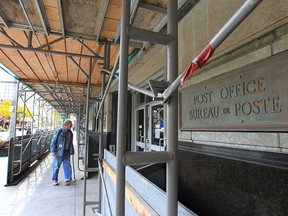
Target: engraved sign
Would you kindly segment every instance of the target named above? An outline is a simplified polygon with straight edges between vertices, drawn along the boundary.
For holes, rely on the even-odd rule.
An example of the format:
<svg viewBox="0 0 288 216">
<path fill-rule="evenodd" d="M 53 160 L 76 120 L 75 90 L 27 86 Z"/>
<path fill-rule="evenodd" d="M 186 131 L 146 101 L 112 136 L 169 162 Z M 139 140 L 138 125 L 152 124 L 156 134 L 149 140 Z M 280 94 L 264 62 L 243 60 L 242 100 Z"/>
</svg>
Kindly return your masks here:
<svg viewBox="0 0 288 216">
<path fill-rule="evenodd" d="M 180 92 L 180 130 L 213 130 L 217 131 L 221 130 L 230 131 L 288 131 L 288 54 L 283 54 L 276 57 L 271 57 L 270 59 L 218 76 L 197 84 L 184 88 Z"/>
</svg>

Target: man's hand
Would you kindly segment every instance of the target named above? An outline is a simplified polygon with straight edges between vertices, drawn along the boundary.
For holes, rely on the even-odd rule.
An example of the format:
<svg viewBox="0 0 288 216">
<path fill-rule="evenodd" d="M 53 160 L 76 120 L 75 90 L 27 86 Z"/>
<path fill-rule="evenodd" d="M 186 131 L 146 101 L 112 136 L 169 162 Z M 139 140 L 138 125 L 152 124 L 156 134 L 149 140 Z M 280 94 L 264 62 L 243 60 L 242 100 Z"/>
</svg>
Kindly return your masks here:
<svg viewBox="0 0 288 216">
<path fill-rule="evenodd" d="M 53 152 L 50 153 L 54 158 L 55 154 L 54 152 Z"/>
</svg>

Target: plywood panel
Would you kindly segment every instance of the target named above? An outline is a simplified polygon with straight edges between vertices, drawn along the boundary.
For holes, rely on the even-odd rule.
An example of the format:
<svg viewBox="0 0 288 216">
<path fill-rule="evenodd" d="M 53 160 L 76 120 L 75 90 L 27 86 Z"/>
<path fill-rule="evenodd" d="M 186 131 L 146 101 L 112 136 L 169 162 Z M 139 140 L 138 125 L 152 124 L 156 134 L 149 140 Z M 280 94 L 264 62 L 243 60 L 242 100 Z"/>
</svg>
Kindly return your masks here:
<svg viewBox="0 0 288 216">
<path fill-rule="evenodd" d="M 22 9 L 20 5 L 19 1 L 1 0 L 0 3 L 0 7 L 10 22 L 22 24 L 28 25 L 28 23 L 26 19 Z"/>
<path fill-rule="evenodd" d="M 115 19 L 116 20 L 120 20 L 121 18 L 121 6 L 116 5 L 112 4 L 109 4 L 106 15 L 107 18 Z"/>
<path fill-rule="evenodd" d="M 96 84 L 96 80 L 100 77 L 101 77 L 100 72 L 100 68 L 98 67 L 98 63 L 102 62 L 103 64 L 103 60 L 93 60 L 92 65 L 92 76 L 91 82 L 92 84 Z M 91 41 L 84 41 L 85 44 L 91 48 L 89 49 L 91 49 L 100 56 L 104 56 L 103 50 L 103 46 Z M 83 61 L 81 61 L 81 67 L 87 71 L 89 71 L 89 60 L 87 59 L 83 59 Z M 84 48 L 83 50 L 83 54 L 87 55 L 91 55 L 91 52 Z M 79 76 L 79 82 L 85 82 L 86 78 Z"/>
<path fill-rule="evenodd" d="M 41 68 L 41 63 L 40 63 L 38 58 L 37 58 L 35 53 L 28 51 L 20 51 L 22 57 L 24 62 L 26 63 L 29 69 L 26 71 L 24 71 L 25 75 L 26 73 L 28 77 L 35 75 L 39 80 L 43 80 L 47 79 L 46 73 L 44 72 L 42 66 Z"/>
<path fill-rule="evenodd" d="M 26 47 L 27 47 L 27 41 L 23 41 L 18 39 L 18 35 L 23 33 L 22 32 L 21 30 L 11 29 L 5 29 L 6 34 L 13 39 L 18 43 L 23 46 Z"/>
<path fill-rule="evenodd" d="M 6 67 L 19 78 L 22 79 L 27 79 L 28 77 L 22 72 L 21 68 L 17 67 L 14 62 L 10 59 L 9 55 L 8 55 L 2 50 L 0 50 L 0 62 Z"/>
<path fill-rule="evenodd" d="M 66 80 L 69 80 L 69 82 L 74 82 L 76 83 L 78 78 L 78 74 L 79 72 L 77 67 L 72 61 L 68 59 L 67 62 L 68 67 L 67 70 Z M 77 42 L 76 42 L 69 38 L 70 39 L 66 39 L 66 51 L 68 52 L 77 53 L 81 53 L 81 45 Z M 74 60 L 79 64 L 80 60 L 80 58 L 75 58 L 74 56 Z"/>
<path fill-rule="evenodd" d="M 40 65 L 40 69 L 39 67 L 39 62 L 37 58 L 34 53 L 27 51 L 19 51 L 6 49 L 5 51 L 4 51 L 9 58 L 19 67 L 20 67 L 27 77 L 32 77 L 35 79 L 39 79 L 39 77 L 46 76 L 44 75 Z M 27 46 L 27 39 L 26 34 L 22 31 L 16 30 L 10 31 L 10 30 L 6 32 L 8 34 L 15 38 L 15 34 L 17 37 L 17 42 L 25 46 Z M 39 70 L 39 74 L 36 75 L 36 74 L 34 70 L 35 69 Z"/>
<path fill-rule="evenodd" d="M 61 25 L 59 13 L 58 8 L 47 6 L 45 6 L 45 10 L 48 18 L 48 22 L 51 30 L 54 31 L 58 32 L 61 31 Z"/>
<path fill-rule="evenodd" d="M 47 81 L 52 80 L 52 76 L 50 71 L 47 71 L 46 66 L 45 68 L 45 63 L 47 64 L 45 59 L 44 54 L 38 53 L 34 53 L 38 60 L 39 64 L 36 65 L 39 67 L 35 67 L 33 64 L 33 67 L 36 73 L 39 73 L 41 70 L 41 75 L 40 77 L 41 81 Z M 43 74 L 42 72 L 43 70 Z"/>
<path fill-rule="evenodd" d="M 57 21 L 53 21 L 49 20 L 49 24 L 51 31 L 56 32 L 62 32 L 61 25 L 61 23 Z"/>
<path fill-rule="evenodd" d="M 114 62 L 116 61 L 117 56 L 119 52 L 119 46 L 112 46 L 111 49 L 111 58 L 110 67 L 112 68 L 114 66 Z"/>
<path fill-rule="evenodd" d="M 113 40 L 114 39 L 115 31 L 110 31 L 102 29 L 100 34 L 100 38 L 105 38 L 106 39 Z"/>
<path fill-rule="evenodd" d="M 35 56 L 38 58 L 39 66 L 41 66 L 42 69 L 45 76 L 43 75 L 41 78 L 41 80 L 46 81 L 53 80 L 53 77 L 50 70 L 45 57 L 45 54 L 41 53 L 35 53 Z M 32 44 L 33 48 L 36 48 L 47 43 L 47 39 L 45 35 L 41 34 L 37 34 L 37 40 L 35 36 L 33 36 Z M 43 49 L 48 50 L 48 46 L 47 48 L 45 48 Z M 35 72 L 38 73 L 38 70 Z"/>
<path fill-rule="evenodd" d="M 65 40 L 66 40 L 68 39 L 63 39 L 59 41 L 56 43 L 52 43 L 54 44 L 49 45 L 49 49 L 52 51 L 59 52 L 65 52 Z M 57 39 L 61 38 L 61 36 L 51 35 L 50 35 L 46 38 L 48 38 L 48 42 L 51 42 Z"/>
<path fill-rule="evenodd" d="M 108 17 L 107 16 L 104 20 L 103 27 L 102 25 L 102 30 L 105 29 L 103 30 L 113 31 L 115 32 L 120 22 L 119 20 L 112 19 Z"/>
<path fill-rule="evenodd" d="M 89 73 L 89 71 L 90 59 L 83 58 L 81 59 L 80 59 L 79 63 L 81 68 L 84 70 L 88 77 Z M 86 75 L 80 70 L 78 70 L 78 74 L 77 81 L 79 83 L 87 83 L 88 80 L 87 79 Z M 84 48 L 82 47 L 81 46 L 82 52 L 83 53 Z M 92 75 L 93 77 L 93 73 L 92 71 Z M 92 85 L 92 82 L 91 83 Z"/>
<path fill-rule="evenodd" d="M 41 63 L 34 52 L 28 51 L 20 51 L 21 54 L 23 58 L 23 62 L 24 60 L 28 65 L 30 69 L 30 72 L 27 71 L 28 75 L 28 77 L 31 72 L 33 73 L 40 79 L 47 79 L 47 76 L 41 65 Z M 19 33 L 17 36 L 18 41 L 20 41 L 23 43 L 27 42 L 27 35 L 23 32 L 19 32 Z M 36 43 L 35 41 L 37 41 L 35 37 L 33 37 L 33 42 Z M 25 70 L 24 72 L 26 73 Z"/>
<path fill-rule="evenodd" d="M 113 4 L 118 6 L 122 6 L 122 0 L 110 0 L 109 3 L 109 4 Z"/>
<path fill-rule="evenodd" d="M 45 7 L 45 10 L 49 21 L 50 20 L 59 21 L 60 23 L 60 19 L 59 12 L 58 8 L 50 7 Z"/>
<path fill-rule="evenodd" d="M 5 51 L 6 55 L 10 57 L 10 58 L 14 63 L 17 67 L 21 68 L 21 69 L 26 76 L 30 79 L 39 80 L 39 78 L 31 69 L 23 58 L 23 56 L 17 51 L 12 50 L 9 50 Z M 23 54 L 25 54 L 24 52 Z"/>
<path fill-rule="evenodd" d="M 83 57 L 80 61 L 80 65 L 87 74 L 87 75 L 89 74 L 90 64 L 90 59 L 85 59 Z M 78 78 L 78 82 L 82 82 L 83 84 L 83 82 L 87 81 L 87 79 L 83 73 L 81 72 L 80 71 Z M 85 55 L 93 55 L 93 54 L 83 46 L 82 45 L 81 50 L 82 48 L 81 53 Z M 84 44 L 88 45 L 86 41 L 86 44 L 85 41 L 83 42 Z M 92 75 L 90 76 L 93 76 L 93 71 L 92 69 Z M 97 60 L 93 60 L 92 64 L 94 61 L 98 61 Z M 93 51 L 93 47 L 91 47 L 92 49 Z"/>
<path fill-rule="evenodd" d="M 37 47 L 46 43 L 46 36 L 42 34 L 36 34 L 36 37 L 33 33 L 32 42 L 32 44 L 31 44 L 33 48 L 37 48 Z"/>
<path fill-rule="evenodd" d="M 98 60 L 94 62 L 93 63 L 93 71 L 92 82 L 93 84 L 97 84 L 101 85 L 102 75 L 101 76 L 101 72 L 100 68 L 101 69 L 104 62 L 103 60 Z M 103 57 L 104 55 L 104 46 L 98 46 L 97 52 L 99 55 Z M 101 66 L 99 66 L 99 63 L 101 63 Z"/>
<path fill-rule="evenodd" d="M 51 57 L 52 57 L 54 66 L 55 68 L 55 77 L 57 77 L 57 80 L 60 81 L 67 81 L 67 69 L 66 60 L 67 62 L 66 56 L 53 54 Z M 50 49 L 55 51 L 55 50 L 63 52 L 65 51 L 65 40 L 62 40 L 58 42 L 49 46 Z M 58 38 L 60 38 L 56 36 L 50 36 L 48 39 L 49 43 L 50 42 Z"/>
<path fill-rule="evenodd" d="M 47 6 L 54 7 L 58 8 L 58 1 L 56 0 L 43 0 L 43 3 L 45 7 Z"/>
<path fill-rule="evenodd" d="M 15 23 L 28 25 L 28 22 L 26 18 L 19 2 L 20 1 L 15 1 L 3 0 L 1 1 L 0 2 L 0 6 L 4 12 L 7 17 L 9 21 Z M 39 18 L 39 14 L 38 14 L 36 6 L 34 1 L 23 1 L 23 6 L 24 4 L 25 9 L 29 14 L 29 18 L 33 26 L 41 27 L 41 22 Z"/>
<path fill-rule="evenodd" d="M 159 13 L 149 10 L 143 8 L 139 8 L 134 21 L 133 24 L 133 26 L 148 30 L 154 30 L 154 29 L 164 17 L 165 15 L 161 13 Z"/>
<path fill-rule="evenodd" d="M 41 63 L 41 65 L 45 71 L 46 77 L 47 78 L 42 81 L 54 81 L 53 74 L 54 73 L 56 77 L 56 74 L 53 62 L 51 58 L 51 55 L 41 53 L 37 53 L 38 58 Z M 47 44 L 48 41 L 46 36 L 44 35 L 38 35 L 37 33 L 41 45 Z M 33 40 L 33 47 L 37 47 L 39 46 L 38 42 L 35 41 L 37 40 Z M 51 49 L 48 47 L 43 48 L 46 50 L 47 50 Z M 48 37 L 52 37 L 54 36 L 50 36 Z M 49 66 L 48 64 L 49 62 Z M 50 68 L 51 66 L 51 70 Z"/>
<path fill-rule="evenodd" d="M 36 6 L 35 1 L 31 1 L 32 0 L 28 1 L 23 1 L 23 3 L 24 7 L 27 12 L 28 14 L 29 12 L 29 18 L 33 26 L 42 27 L 43 27 L 42 23 L 41 22 L 40 15 L 38 11 Z"/>
<path fill-rule="evenodd" d="M 100 72 L 99 63 L 102 63 L 103 65 L 103 61 L 101 60 L 96 60 L 98 61 L 93 61 L 92 67 L 93 71 L 93 75 L 94 74 L 97 74 L 97 78 L 95 75 L 92 76 L 92 83 L 95 84 L 101 84 L 98 82 L 99 78 L 100 76 L 101 78 Z M 102 45 L 98 45 L 96 53 L 97 53 L 101 56 L 103 57 L 104 55 L 104 46 Z"/>
<path fill-rule="evenodd" d="M 9 45 L 13 45 L 12 44 L 6 37 L 1 34 L 0 33 L 0 38 L 1 44 Z"/>
</svg>

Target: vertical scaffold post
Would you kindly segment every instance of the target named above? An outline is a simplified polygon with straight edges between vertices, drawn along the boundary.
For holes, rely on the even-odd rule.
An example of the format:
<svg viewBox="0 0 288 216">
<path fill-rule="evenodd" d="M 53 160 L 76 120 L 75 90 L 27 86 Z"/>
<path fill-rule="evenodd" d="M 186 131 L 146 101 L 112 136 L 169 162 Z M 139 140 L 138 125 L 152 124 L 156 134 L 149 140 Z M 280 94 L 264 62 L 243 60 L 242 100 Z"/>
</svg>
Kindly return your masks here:
<svg viewBox="0 0 288 216">
<path fill-rule="evenodd" d="M 166 215 L 171 216 L 178 215 L 178 169 L 177 165 L 178 157 L 178 92 L 174 92 L 167 104 L 167 151 L 171 153 L 174 158 L 168 162 L 166 167 L 167 171 L 166 184 L 167 198 Z M 168 45 L 167 56 L 167 64 L 168 62 L 167 75 L 168 80 L 171 84 L 177 77 L 178 75 L 178 46 L 177 7 L 177 1 L 173 0 L 167 0 L 167 33 L 173 37 L 172 42 Z"/>
<path fill-rule="evenodd" d="M 84 197 L 83 204 L 83 216 L 87 215 L 86 214 L 86 205 L 87 203 L 86 196 L 87 184 L 86 186 L 87 180 L 87 176 L 88 162 L 89 144 L 88 130 L 89 122 L 89 106 L 90 92 L 91 82 L 92 64 L 92 59 L 90 59 L 89 68 L 89 74 L 87 78 L 87 90 L 86 101 L 85 126 L 85 153 L 84 173 L 84 194 L 83 199 Z"/>
<path fill-rule="evenodd" d="M 116 170 L 117 168 L 116 183 L 116 216 L 125 216 L 125 167 L 122 161 L 126 151 L 126 134 L 127 126 L 126 128 L 127 118 L 127 102 L 128 80 L 128 53 L 129 43 L 128 32 L 129 24 L 130 4 L 130 0 L 122 0 L 122 16 L 121 25 L 120 58 L 120 72 L 118 88 L 118 104 L 117 127 L 117 136 L 116 157 L 117 163 Z"/>
<path fill-rule="evenodd" d="M 104 156 L 104 137 L 103 133 L 104 127 L 104 102 L 103 105 L 98 109 L 101 109 L 101 115 L 100 130 L 101 138 L 100 136 L 99 149 L 99 158 L 102 162 L 102 160 Z M 110 60 L 110 48 L 111 46 L 110 42 L 105 41 L 104 48 L 104 63 L 103 68 L 109 70 Z M 98 176 L 98 185 L 99 203 L 98 212 L 101 213 L 101 208 L 102 188 L 102 180 L 100 174 Z M 105 72 L 102 72 L 102 78 L 101 95 L 101 99 L 105 98 L 104 97 L 105 90 L 106 86 L 106 77 Z M 101 169 L 103 168 L 99 166 L 98 168 Z"/>
<path fill-rule="evenodd" d="M 9 152 L 9 159 L 11 156 L 11 161 L 14 161 L 15 156 L 14 155 L 15 150 L 14 148 L 16 140 L 16 133 L 17 115 L 17 111 L 18 103 L 19 91 L 18 93 L 19 87 L 19 82 L 16 82 L 15 85 L 13 94 L 12 107 L 13 107 L 12 114 L 9 127 L 10 127 L 9 138 L 9 147 L 10 145 Z M 12 164 L 11 169 L 10 180 L 9 178 L 9 174 L 7 171 L 7 184 L 13 181 L 14 173 L 14 168 Z"/>
<path fill-rule="evenodd" d="M 101 138 L 100 136 L 99 154 L 99 158 L 102 159 L 103 159 L 104 151 L 104 135 L 103 137 L 104 124 L 103 119 L 104 121 L 104 102 L 103 105 L 100 107 L 99 108 L 101 113 L 100 130 Z M 105 41 L 104 46 L 104 60 L 103 69 L 109 70 L 110 60 L 110 42 Z M 102 80 L 101 93 L 101 99 L 103 99 L 106 86 L 106 76 L 105 72 L 101 71 L 102 76 Z"/>
<path fill-rule="evenodd" d="M 35 116 L 35 98 L 36 94 L 34 93 L 33 97 L 33 101 L 32 114 L 31 130 L 31 133 L 34 134 L 34 130 Z M 52 119 L 52 114 L 51 117 Z M 52 121 L 51 124 L 52 126 Z"/>
</svg>

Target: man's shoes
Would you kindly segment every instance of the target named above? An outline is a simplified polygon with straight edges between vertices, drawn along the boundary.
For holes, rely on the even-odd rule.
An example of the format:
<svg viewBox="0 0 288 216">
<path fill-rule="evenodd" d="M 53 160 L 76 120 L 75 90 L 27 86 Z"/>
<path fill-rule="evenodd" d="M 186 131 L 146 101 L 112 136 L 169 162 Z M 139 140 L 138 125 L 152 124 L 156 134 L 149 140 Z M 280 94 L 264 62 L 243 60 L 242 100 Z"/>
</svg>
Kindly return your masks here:
<svg viewBox="0 0 288 216">
<path fill-rule="evenodd" d="M 52 185 L 54 186 L 58 186 L 60 184 L 57 182 L 53 182 Z"/>
<path fill-rule="evenodd" d="M 67 186 L 75 183 L 77 181 L 75 180 L 67 180 L 69 181 L 65 181 L 65 186 Z"/>
</svg>

